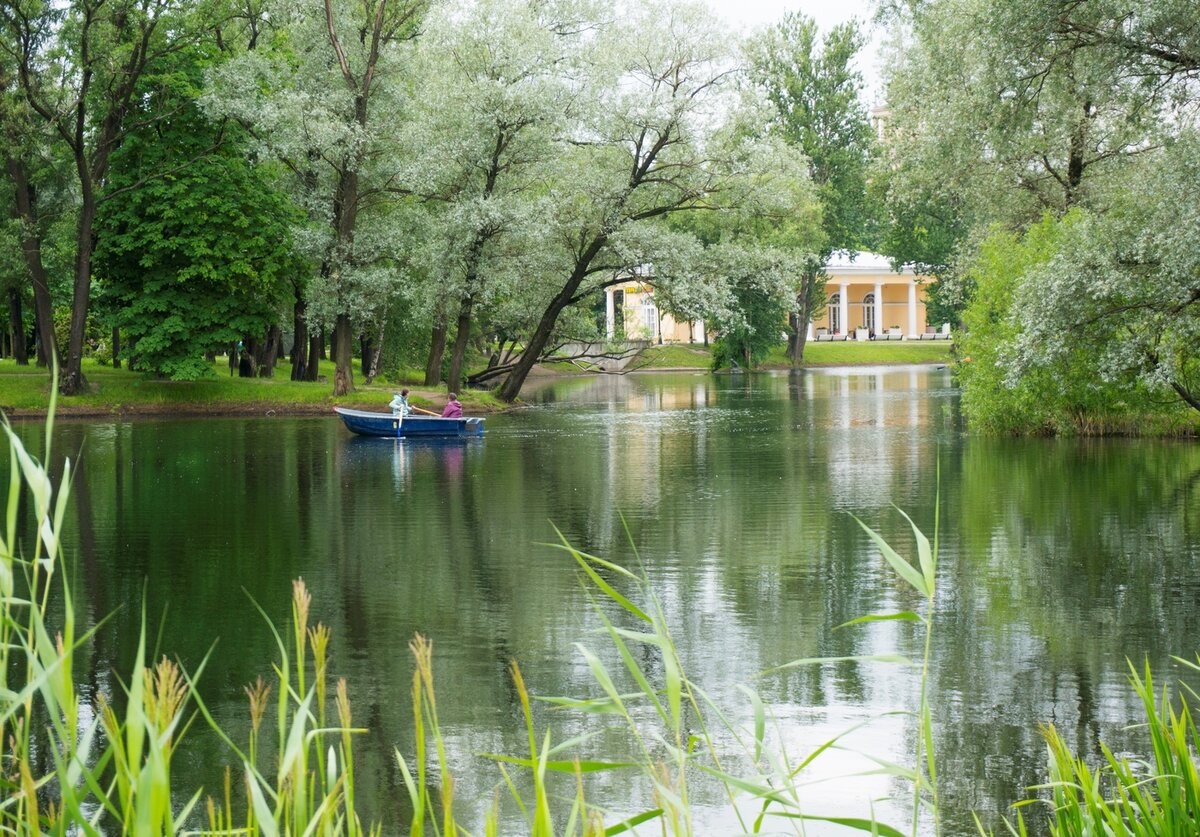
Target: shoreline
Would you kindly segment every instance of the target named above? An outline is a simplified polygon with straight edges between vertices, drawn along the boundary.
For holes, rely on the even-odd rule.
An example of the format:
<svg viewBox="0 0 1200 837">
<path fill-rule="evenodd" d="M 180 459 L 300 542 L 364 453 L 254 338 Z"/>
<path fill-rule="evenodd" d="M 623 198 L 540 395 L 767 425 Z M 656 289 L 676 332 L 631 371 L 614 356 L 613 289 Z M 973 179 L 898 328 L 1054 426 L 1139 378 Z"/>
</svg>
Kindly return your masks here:
<svg viewBox="0 0 1200 837">
<path fill-rule="evenodd" d="M 391 392 L 391 388 L 362 390 L 345 400 L 334 401 L 246 400 L 215 400 L 207 403 L 192 401 L 174 403 L 152 402 L 128 402 L 72 404 L 70 399 L 59 398 L 55 417 L 66 420 L 160 418 L 194 419 L 199 418 L 255 418 L 332 416 L 334 406 L 380 411 L 384 404 L 381 397 Z M 606 375 L 671 374 L 729 374 L 729 370 L 714 371 L 702 366 L 641 368 L 617 373 L 566 373 L 544 369 L 530 378 L 544 383 L 548 380 Z M 873 367 L 937 366 L 947 364 L 943 358 L 917 361 L 897 362 L 824 362 L 808 363 L 795 369 L 811 369 Z M 0 405 L 0 412 L 10 420 L 21 422 L 45 419 L 49 407 L 35 408 Z M 469 397 L 465 404 L 468 413 L 488 416 L 500 414 L 526 406 L 519 401 L 508 406 L 486 401 L 472 402 Z M 418 390 L 410 387 L 411 394 L 422 402 L 418 406 L 439 410 L 445 401 L 445 393 Z M 794 367 L 774 363 L 764 365 L 750 372 L 789 371 Z"/>
</svg>

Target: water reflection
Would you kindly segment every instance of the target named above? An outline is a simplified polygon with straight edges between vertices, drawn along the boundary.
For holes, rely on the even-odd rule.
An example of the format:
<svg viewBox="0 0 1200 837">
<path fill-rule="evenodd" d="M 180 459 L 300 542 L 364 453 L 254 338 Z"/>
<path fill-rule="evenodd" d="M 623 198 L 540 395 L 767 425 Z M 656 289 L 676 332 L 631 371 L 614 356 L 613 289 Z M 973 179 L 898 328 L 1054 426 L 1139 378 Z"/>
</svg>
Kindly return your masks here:
<svg viewBox="0 0 1200 837">
<path fill-rule="evenodd" d="M 75 496 L 79 599 L 92 623 L 116 609 L 79 671 L 105 691 L 120 691 L 111 672 L 128 670 L 144 590 L 152 624 L 166 611 L 163 645 L 192 667 L 218 642 L 202 688 L 219 718 L 239 729 L 246 723 L 242 686 L 268 671 L 275 650 L 250 597 L 279 622 L 287 617 L 289 581 L 303 575 L 316 593 L 315 616 L 334 628 L 333 666 L 350 680 L 357 721 L 373 730 L 358 767 L 367 816 L 396 824 L 408 816 L 391 747 L 411 752 L 408 639 L 418 630 L 434 639 L 442 716 L 459 769 L 457 797 L 477 812 L 490 803 L 497 773 L 478 753 L 523 751 L 519 706 L 505 669 L 515 657 L 535 693 L 582 696 L 595 691 L 572 643 L 596 645 L 596 618 L 566 556 L 538 544 L 556 541 L 555 527 L 588 552 L 633 565 L 632 538 L 694 677 L 732 706 L 745 705 L 733 684 L 753 681 L 773 715 L 772 736 L 796 757 L 855 722 L 915 703 L 912 675 L 893 666 L 847 662 L 758 678 L 759 672 L 794 658 L 917 651 L 914 630 L 903 623 L 834 630 L 855 616 L 919 604 L 886 570 L 849 511 L 901 546 L 912 538 L 894 503 L 931 531 L 941 466 L 942 573 L 933 674 L 943 802 L 951 833 L 971 831 L 970 810 L 979 810 L 986 824 L 1043 777 L 1044 755 L 1036 724 L 1054 721 L 1076 747 L 1093 751 L 1101 735 L 1119 748 L 1136 746 L 1135 710 L 1124 686 L 1125 657 L 1167 668 L 1171 654 L 1191 656 L 1200 610 L 1200 451 L 1176 442 L 975 439 L 963 434 L 952 384 L 944 371 L 913 368 L 722 376 L 665 374 L 557 380 L 527 409 L 489 419 L 487 438 L 442 442 L 353 438 L 333 419 L 62 423 L 57 452 L 83 452 Z M 824 813 L 863 814 L 870 799 L 902 789 L 878 778 L 813 786 L 812 805 Z M 904 760 L 914 745 L 911 722 L 894 715 L 861 731 L 855 740 L 876 755 Z M 216 788 L 229 754 L 193 735 L 182 772 Z M 592 777 L 596 802 L 631 812 L 646 801 L 646 788 L 609 775 Z M 697 789 L 700 818 L 714 831 L 729 831 L 719 796 Z M 597 723 L 556 713 L 545 718 L 560 741 Z M 593 755 L 620 751 L 625 736 L 609 732 L 590 745 Z M 829 776 L 847 766 L 841 755 L 824 768 Z M 904 798 L 888 810 L 903 822 Z"/>
</svg>

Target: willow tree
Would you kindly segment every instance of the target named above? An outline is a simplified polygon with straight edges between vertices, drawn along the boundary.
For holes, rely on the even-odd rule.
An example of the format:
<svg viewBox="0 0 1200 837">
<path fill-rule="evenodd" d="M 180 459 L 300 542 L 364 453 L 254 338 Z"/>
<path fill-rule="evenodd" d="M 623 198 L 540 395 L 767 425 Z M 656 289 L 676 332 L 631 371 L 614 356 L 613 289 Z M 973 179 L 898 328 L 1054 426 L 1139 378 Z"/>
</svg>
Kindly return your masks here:
<svg viewBox="0 0 1200 837">
<path fill-rule="evenodd" d="M 259 138 L 265 153 L 275 154 L 294 174 L 293 195 L 307 210 L 311 223 L 298 233 L 318 271 L 308 284 L 308 314 L 313 320 L 332 326 L 335 396 L 353 390 L 352 351 L 356 328 L 377 314 L 394 283 L 393 258 L 402 231 L 394 227 L 393 204 L 402 188 L 399 173 L 404 161 L 394 144 L 410 53 L 407 45 L 415 38 L 426 7 L 424 0 L 368 0 L 350 5 L 326 0 L 323 4 L 276 0 L 267 4 L 270 37 L 259 38 L 257 47 L 214 73 L 213 90 L 205 99 L 210 114 L 237 117 Z"/>
<path fill-rule="evenodd" d="M 1079 39 L 1064 28 L 1056 2 L 1009 3 L 998 0 L 942 0 L 926 4 L 911 3 L 901 16 L 912 32 L 888 87 L 888 142 L 894 197 L 900 206 L 908 199 L 932 200 L 966 218 L 965 230 L 997 222 L 1020 225 L 1036 222 L 1046 211 L 1058 217 L 1074 207 L 1102 207 L 1109 196 L 1105 183 L 1129 159 L 1155 144 L 1162 112 L 1154 89 L 1126 71 L 1123 58 L 1113 50 L 1064 48 Z"/>
<path fill-rule="evenodd" d="M 1195 82 L 1200 70 L 1193 8 L 1184 2 L 1072 3 L 1050 0 L 1004 3 L 997 0 L 942 0 L 906 6 L 903 15 L 914 33 L 889 89 L 893 113 L 890 134 L 893 206 L 941 206 L 962 236 L 957 261 L 963 272 L 957 288 L 967 303 L 966 320 L 995 323 L 1002 392 L 978 372 L 964 376 L 964 404 L 996 404 L 998 416 L 1009 404 L 1064 407 L 1050 429 L 1098 427 L 1157 409 L 1165 394 L 1191 406 L 1200 387 L 1189 346 L 1196 332 L 1194 267 L 1183 244 L 1195 223 L 1187 182 L 1194 177 Z M 993 255 L 1006 236 L 1028 246 L 1033 234 L 1039 261 L 1020 270 Z M 1029 432 L 1043 429 L 1018 410 L 1005 429 Z"/>
<path fill-rule="evenodd" d="M 480 1 L 431 15 L 422 44 L 405 145 L 412 151 L 413 191 L 420 193 L 435 221 L 432 234 L 420 243 L 430 293 L 433 325 L 425 383 L 440 382 L 444 348 L 453 324 L 447 380 L 452 389 L 462 381 L 466 349 L 478 314 L 536 268 L 540 247 L 537 235 L 545 209 L 538 177 L 553 155 L 576 104 L 570 80 L 579 63 L 586 27 L 578 27 L 576 3 Z"/>
<path fill-rule="evenodd" d="M 733 67 L 728 36 L 704 10 L 696 6 L 665 4 L 639 8 L 615 17 L 618 22 L 601 26 L 591 42 L 587 75 L 573 80 L 582 92 L 580 108 L 560 142 L 559 152 L 543 167 L 551 209 L 545 220 L 544 247 L 552 267 L 530 284 L 529 295 L 540 300 L 540 315 L 524 343 L 524 350 L 499 389 L 501 399 L 514 401 L 532 367 L 540 360 L 563 314 L 609 285 L 625 280 L 635 269 L 656 263 L 678 249 L 680 233 L 664 224 L 674 214 L 703 211 L 731 211 L 755 199 L 759 157 L 747 150 L 751 145 L 720 129 L 731 108 L 727 96 Z"/>
</svg>

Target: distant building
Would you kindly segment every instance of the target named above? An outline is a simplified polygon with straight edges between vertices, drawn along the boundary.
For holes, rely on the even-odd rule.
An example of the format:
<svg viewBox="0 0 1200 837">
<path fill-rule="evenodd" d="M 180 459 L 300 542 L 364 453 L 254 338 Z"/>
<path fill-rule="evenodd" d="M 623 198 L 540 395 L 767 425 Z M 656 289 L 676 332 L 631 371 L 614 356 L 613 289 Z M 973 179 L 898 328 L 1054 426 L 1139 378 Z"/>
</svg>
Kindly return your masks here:
<svg viewBox="0 0 1200 837">
<path fill-rule="evenodd" d="M 809 325 L 808 339 L 848 339 L 892 335 L 896 338 L 920 339 L 927 331 L 925 296 L 925 283 L 929 278 L 917 275 L 910 266 L 894 271 L 890 260 L 881 255 L 867 252 L 848 253 L 838 252 L 825 265 L 827 306 L 813 311 L 813 320 Z"/>
<path fill-rule="evenodd" d="M 887 257 L 867 252 L 838 252 L 826 264 L 825 306 L 814 311 L 807 335 L 808 340 L 885 339 L 948 339 L 949 331 L 945 327 L 936 333 L 926 322 L 925 285 L 929 277 L 918 275 L 909 266 L 895 271 Z M 705 340 L 705 325 L 702 321 L 678 322 L 655 306 L 653 285 L 644 277 L 650 275 L 647 269 L 629 280 L 606 289 L 606 335 L 609 339 L 620 338 L 667 343 L 699 343 Z"/>
<path fill-rule="evenodd" d="M 611 339 L 623 337 L 629 340 L 644 340 L 656 343 L 701 343 L 705 341 L 705 325 L 703 321 L 677 322 L 669 313 L 661 312 L 655 305 L 653 287 L 641 278 L 631 277 L 629 282 L 606 288 L 606 338 Z"/>
</svg>

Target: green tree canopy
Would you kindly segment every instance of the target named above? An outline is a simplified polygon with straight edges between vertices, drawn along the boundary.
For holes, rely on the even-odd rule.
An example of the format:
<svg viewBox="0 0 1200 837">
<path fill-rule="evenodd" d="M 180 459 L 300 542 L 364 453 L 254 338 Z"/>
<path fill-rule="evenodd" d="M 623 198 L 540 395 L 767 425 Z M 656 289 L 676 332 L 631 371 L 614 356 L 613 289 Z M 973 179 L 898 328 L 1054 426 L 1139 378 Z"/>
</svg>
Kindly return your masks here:
<svg viewBox="0 0 1200 837">
<path fill-rule="evenodd" d="M 97 270 L 105 285 L 105 299 L 128 340 L 124 352 L 139 368 L 182 381 L 214 374 L 204 355 L 250 334 L 261 334 L 277 319 L 282 293 L 302 265 L 294 254 L 290 236 L 297 210 L 273 187 L 265 169 L 251 164 L 244 154 L 244 135 L 235 125 L 210 123 L 196 105 L 204 57 L 193 52 L 191 63 L 176 62 L 168 72 L 148 77 L 143 104 L 147 109 L 170 109 L 174 115 L 129 134 L 110 162 L 110 175 L 98 222 Z"/>
</svg>

